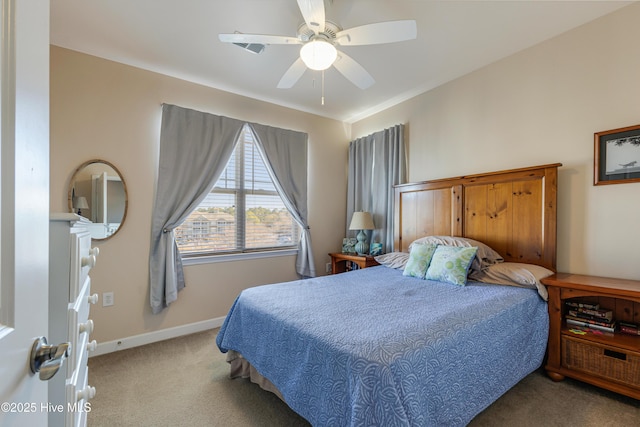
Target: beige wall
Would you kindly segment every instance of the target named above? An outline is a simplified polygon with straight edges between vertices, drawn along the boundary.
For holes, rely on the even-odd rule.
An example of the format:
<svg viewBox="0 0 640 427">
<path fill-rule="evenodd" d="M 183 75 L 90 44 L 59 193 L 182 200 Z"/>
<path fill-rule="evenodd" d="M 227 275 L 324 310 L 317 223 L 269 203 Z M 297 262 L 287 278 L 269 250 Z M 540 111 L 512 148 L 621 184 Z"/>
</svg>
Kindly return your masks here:
<svg viewBox="0 0 640 427">
<path fill-rule="evenodd" d="M 309 209 L 317 271 L 323 274 L 328 252 L 338 249 L 344 232 L 347 141 L 399 123 L 407 123 L 410 181 L 415 181 L 556 162 L 563 163 L 559 179 L 558 269 L 564 271 L 640 279 L 636 247 L 639 241 L 640 183 L 593 187 L 593 133 L 640 123 L 640 56 L 636 45 L 640 37 L 640 5 L 634 5 L 484 68 L 350 126 L 341 123 L 54 47 L 51 53 L 51 211 L 66 211 L 66 194 L 69 178 L 77 166 L 90 158 L 102 158 L 115 164 L 125 176 L 130 198 L 129 212 L 122 230 L 113 239 L 97 244 L 101 250 L 99 262 L 92 274 L 95 292 L 115 291 L 115 307 L 93 307 L 97 341 L 107 341 L 224 316 L 237 293 L 248 286 L 294 279 L 293 257 L 267 259 L 186 267 L 187 288 L 179 294 L 179 300 L 158 316 L 151 315 L 148 305 L 148 276 L 149 226 L 156 178 L 161 103 L 165 102 L 244 120 L 308 132 L 310 144 Z"/>
<path fill-rule="evenodd" d="M 569 272 L 640 279 L 638 248 L 640 241 L 640 183 L 593 186 L 594 132 L 640 124 L 640 56 L 638 48 L 640 37 L 640 4 L 636 4 L 493 64 L 352 125 L 352 136 L 356 138 L 397 123 L 408 123 L 410 182 L 557 162 L 564 163 L 559 173 L 558 270 Z"/>
<path fill-rule="evenodd" d="M 115 292 L 115 306 L 103 308 L 100 303 L 91 309 L 96 328 L 92 338 L 104 342 L 225 316 L 234 299 L 241 290 L 248 286 L 296 279 L 293 256 L 190 266 L 185 267 L 187 287 L 179 295 L 179 299 L 160 315 L 150 314 L 148 284 L 148 260 L 150 236 L 150 223 L 157 173 L 161 103 L 168 103 L 230 117 L 309 133 L 309 208 L 313 247 L 318 274 L 324 274 L 328 253 L 340 247 L 345 228 L 347 148 L 349 127 L 340 122 L 250 99 L 56 47 L 51 47 L 51 211 L 67 211 L 67 190 L 72 173 L 82 163 L 90 159 L 101 158 L 114 164 L 124 176 L 129 196 L 129 211 L 121 230 L 110 240 L 93 243 L 101 250 L 97 265 L 91 274 L 94 293 Z"/>
</svg>

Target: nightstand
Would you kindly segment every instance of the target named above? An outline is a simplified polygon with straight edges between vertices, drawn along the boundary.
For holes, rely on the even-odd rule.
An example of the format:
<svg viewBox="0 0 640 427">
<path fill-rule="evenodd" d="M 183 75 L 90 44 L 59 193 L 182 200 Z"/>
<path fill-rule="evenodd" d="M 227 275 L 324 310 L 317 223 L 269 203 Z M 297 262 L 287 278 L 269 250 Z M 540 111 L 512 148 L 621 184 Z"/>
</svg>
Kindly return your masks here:
<svg viewBox="0 0 640 427">
<path fill-rule="evenodd" d="M 588 330 L 584 333 L 572 327 L 568 327 L 564 318 L 567 311 L 565 301 L 570 300 L 598 304 L 603 308 L 613 311 L 613 316 L 616 321 L 640 323 L 640 281 L 561 273 L 557 273 L 540 281 L 548 287 L 549 297 L 548 303 L 549 321 L 548 359 L 545 369 L 552 380 L 560 381 L 566 376 L 640 400 L 640 336 L 629 335 L 618 332 L 604 333 Z"/>
<path fill-rule="evenodd" d="M 380 264 L 375 260 L 373 256 L 363 256 L 355 254 L 335 253 L 328 253 L 331 258 L 332 274 L 337 274 L 355 269 L 350 266 L 356 265 L 360 269 L 378 265 Z"/>
</svg>

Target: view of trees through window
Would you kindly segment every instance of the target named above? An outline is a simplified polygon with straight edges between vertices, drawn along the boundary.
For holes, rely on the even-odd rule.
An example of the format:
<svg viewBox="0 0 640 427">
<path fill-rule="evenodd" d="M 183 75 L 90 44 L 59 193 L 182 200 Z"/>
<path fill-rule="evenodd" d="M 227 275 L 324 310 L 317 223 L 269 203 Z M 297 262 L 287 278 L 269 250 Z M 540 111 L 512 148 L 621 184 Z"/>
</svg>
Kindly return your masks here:
<svg viewBox="0 0 640 427">
<path fill-rule="evenodd" d="M 255 144 L 253 133 L 246 125 L 232 156 L 213 189 L 199 206 L 175 232 L 176 241 L 180 250 L 183 255 L 208 254 L 277 249 L 297 246 L 299 238 L 299 227 L 286 208 L 271 179 Z"/>
</svg>

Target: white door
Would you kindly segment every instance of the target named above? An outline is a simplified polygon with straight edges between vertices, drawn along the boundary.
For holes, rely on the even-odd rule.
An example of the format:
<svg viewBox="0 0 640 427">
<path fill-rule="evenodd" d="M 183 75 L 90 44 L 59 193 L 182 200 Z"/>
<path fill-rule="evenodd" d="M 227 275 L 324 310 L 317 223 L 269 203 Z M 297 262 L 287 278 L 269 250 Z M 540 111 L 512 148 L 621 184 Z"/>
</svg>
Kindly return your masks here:
<svg viewBox="0 0 640 427">
<path fill-rule="evenodd" d="M 93 212 L 95 212 L 95 217 L 92 222 L 106 224 L 107 222 L 107 188 L 108 180 L 107 173 L 103 171 L 103 173 L 93 178 L 93 204 L 94 207 Z"/>
<path fill-rule="evenodd" d="M 29 359 L 32 345 L 36 337 L 48 335 L 48 239 L 49 188 L 49 0 L 0 0 L 2 9 L 0 23 L 0 134 L 1 140 L 0 163 L 0 241 L 0 425 L 4 427 L 15 426 L 47 426 L 47 384 L 30 371 Z"/>
</svg>

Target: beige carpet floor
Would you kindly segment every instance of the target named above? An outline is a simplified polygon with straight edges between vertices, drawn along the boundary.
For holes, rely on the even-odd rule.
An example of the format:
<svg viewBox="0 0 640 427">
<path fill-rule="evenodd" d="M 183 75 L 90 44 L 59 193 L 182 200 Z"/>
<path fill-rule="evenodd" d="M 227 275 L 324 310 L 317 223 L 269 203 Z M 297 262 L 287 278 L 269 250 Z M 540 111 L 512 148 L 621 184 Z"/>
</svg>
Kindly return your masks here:
<svg viewBox="0 0 640 427">
<path fill-rule="evenodd" d="M 243 379 L 229 379 L 226 359 L 215 346 L 216 329 L 187 336 L 91 358 L 89 362 L 89 383 L 98 389 L 87 418 L 89 427 L 133 426 L 137 427 L 186 426 L 226 426 L 230 427 L 259 426 L 310 426 L 307 422 L 296 414 L 274 395 Z M 640 401 L 615 394 L 569 379 L 556 383 L 552 381 L 540 370 L 529 375 L 471 422 L 472 427 L 492 427 L 509 426 L 528 427 L 551 426 L 616 427 L 640 425 Z"/>
</svg>

